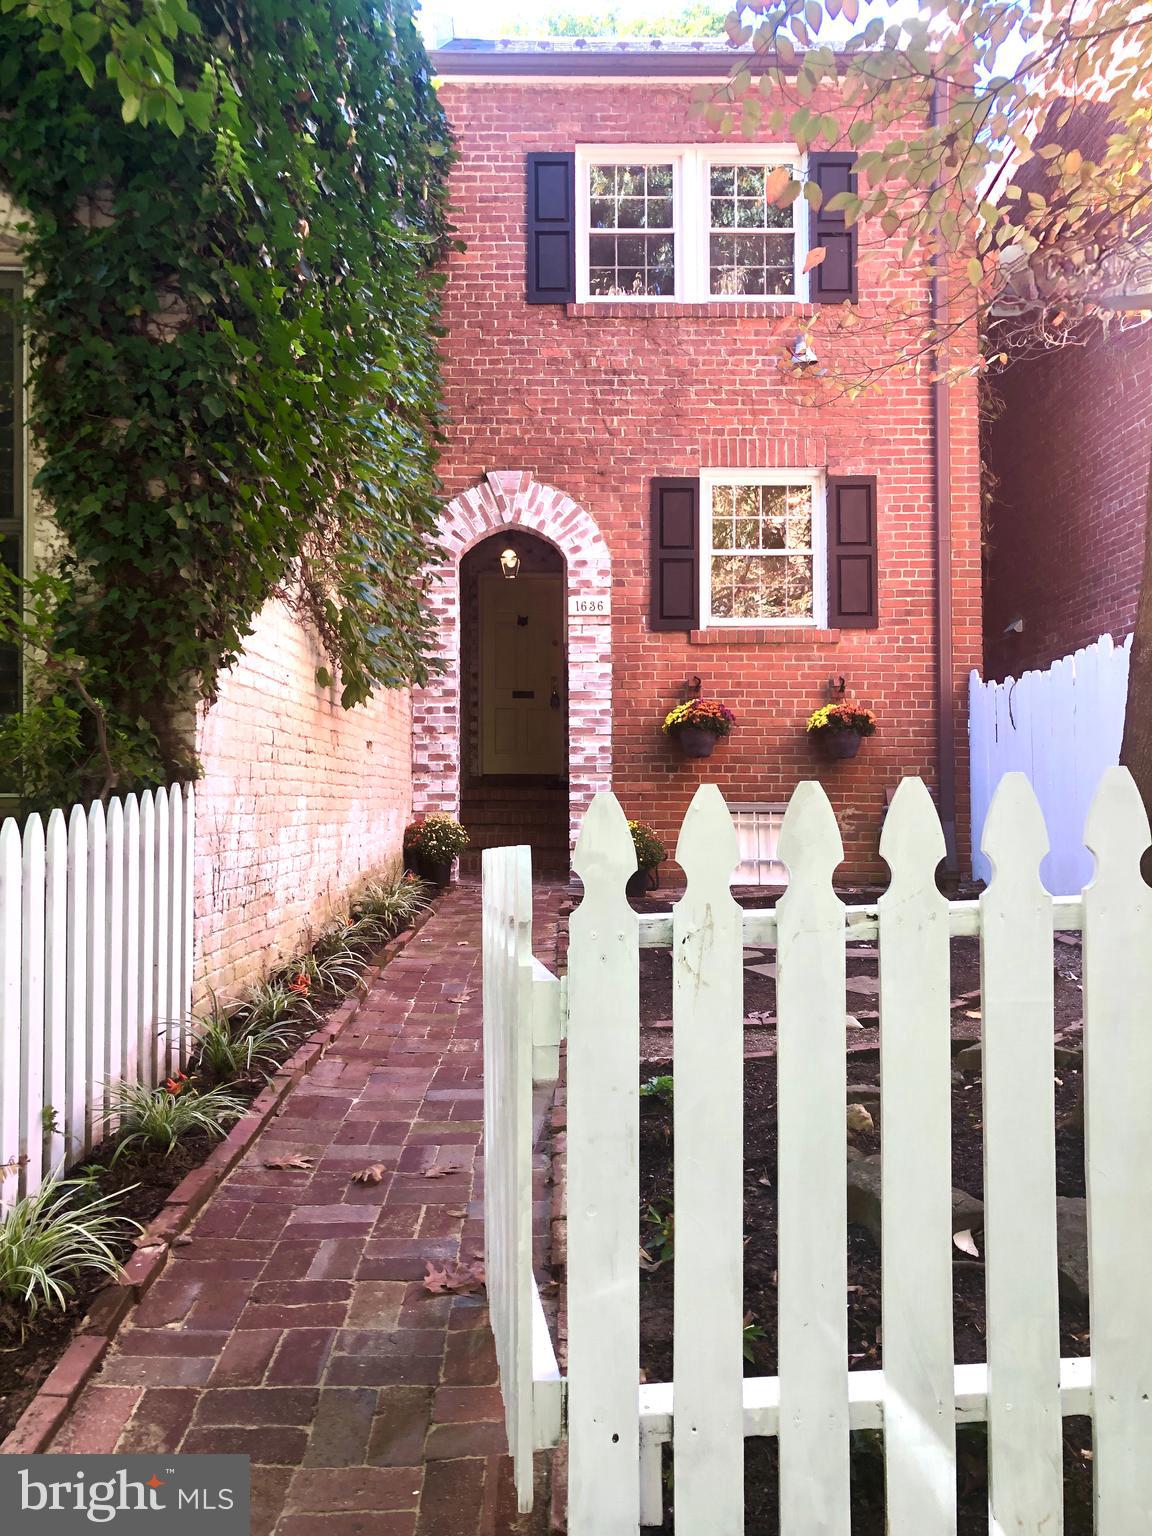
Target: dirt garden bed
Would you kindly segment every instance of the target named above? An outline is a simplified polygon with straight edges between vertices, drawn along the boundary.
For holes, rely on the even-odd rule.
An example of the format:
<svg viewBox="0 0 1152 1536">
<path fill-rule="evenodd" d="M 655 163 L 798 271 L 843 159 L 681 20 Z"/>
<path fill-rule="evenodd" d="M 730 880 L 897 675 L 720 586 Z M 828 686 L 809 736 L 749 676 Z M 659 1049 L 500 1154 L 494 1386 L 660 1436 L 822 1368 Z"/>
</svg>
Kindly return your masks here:
<svg viewBox="0 0 1152 1536">
<path fill-rule="evenodd" d="M 775 987 L 772 950 L 745 954 L 744 1303 L 758 1336 L 748 1340 L 754 1358 L 745 1365 L 745 1375 L 775 1375 L 777 1336 Z M 878 1227 L 875 1174 L 883 1127 L 880 1107 L 875 946 L 863 944 L 849 950 L 849 978 L 864 979 L 863 990 L 847 997 L 846 1012 L 855 1015 L 846 1031 L 847 1101 L 860 1100 L 875 1116 L 873 1131 L 848 1134 L 846 1174 L 853 1220 L 847 1234 L 850 1369 L 878 1369 L 883 1365 Z M 979 1054 L 972 1047 L 980 1032 L 978 943 L 955 939 L 952 949 L 954 1069 L 953 1080 L 953 1185 L 972 1198 L 971 1230 L 978 1255 L 984 1251 L 980 1209 L 983 1187 Z M 1084 1197 L 1084 1153 L 1080 1111 L 1080 951 L 1075 939 L 1055 945 L 1057 1069 L 1057 1194 L 1076 1202 Z M 673 1140 L 671 1104 L 649 1095 L 641 1100 L 640 1242 L 646 1254 L 659 1261 L 664 1220 L 673 1208 Z M 642 951 L 642 1081 L 671 1073 L 671 959 L 668 950 Z M 645 1381 L 672 1381 L 674 1257 L 641 1274 L 641 1364 Z M 983 1261 L 957 1249 L 954 1255 L 955 1358 L 959 1364 L 986 1360 Z M 884 1473 L 880 1437 L 865 1432 L 852 1437 L 853 1536 L 884 1536 Z M 1078 1418 L 1065 1420 L 1065 1536 L 1091 1536 L 1091 1422 Z M 778 1487 L 776 1440 L 756 1437 L 746 1441 L 746 1515 L 748 1536 L 777 1536 Z M 959 1536 L 987 1536 L 987 1456 L 983 1427 L 962 1429 L 958 1445 Z M 1066 1357 L 1089 1353 L 1088 1311 L 1081 1283 L 1082 1262 L 1069 1257 L 1062 1228 L 1061 1349 Z M 666 1508 L 674 1506 L 674 1467 L 666 1450 Z M 674 1531 L 674 1516 L 669 1512 L 662 1530 Z"/>
</svg>

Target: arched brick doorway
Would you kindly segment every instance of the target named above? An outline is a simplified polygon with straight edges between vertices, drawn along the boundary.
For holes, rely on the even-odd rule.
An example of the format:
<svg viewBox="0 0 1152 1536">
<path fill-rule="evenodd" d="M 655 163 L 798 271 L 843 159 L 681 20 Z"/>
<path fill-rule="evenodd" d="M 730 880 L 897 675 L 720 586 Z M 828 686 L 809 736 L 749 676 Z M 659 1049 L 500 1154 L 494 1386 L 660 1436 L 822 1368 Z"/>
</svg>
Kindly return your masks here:
<svg viewBox="0 0 1152 1536">
<path fill-rule="evenodd" d="M 567 670 L 567 763 L 569 845 L 594 794 L 611 788 L 611 570 L 608 549 L 592 517 L 561 490 L 536 482 L 529 471 L 490 472 L 484 480 L 447 504 L 438 537 L 446 558 L 433 572 L 428 598 L 438 621 L 438 653 L 444 669 L 426 688 L 413 691 L 413 791 L 416 814 L 438 811 L 461 815 L 461 761 L 464 752 L 460 564 L 467 552 L 498 531 L 530 530 L 556 549 L 563 558 L 566 578 Z"/>
</svg>

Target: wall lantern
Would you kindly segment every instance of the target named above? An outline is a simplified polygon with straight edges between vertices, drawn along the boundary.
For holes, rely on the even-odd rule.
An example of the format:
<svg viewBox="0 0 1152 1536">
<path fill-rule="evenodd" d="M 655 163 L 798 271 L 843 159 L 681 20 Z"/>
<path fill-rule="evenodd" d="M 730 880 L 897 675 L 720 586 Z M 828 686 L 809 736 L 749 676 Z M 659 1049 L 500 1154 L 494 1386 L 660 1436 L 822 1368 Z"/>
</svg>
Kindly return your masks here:
<svg viewBox="0 0 1152 1536">
<path fill-rule="evenodd" d="M 519 571 L 521 562 L 518 554 L 514 548 L 508 546 L 500 554 L 499 561 L 502 574 L 505 579 L 511 580 L 515 579 Z"/>
</svg>

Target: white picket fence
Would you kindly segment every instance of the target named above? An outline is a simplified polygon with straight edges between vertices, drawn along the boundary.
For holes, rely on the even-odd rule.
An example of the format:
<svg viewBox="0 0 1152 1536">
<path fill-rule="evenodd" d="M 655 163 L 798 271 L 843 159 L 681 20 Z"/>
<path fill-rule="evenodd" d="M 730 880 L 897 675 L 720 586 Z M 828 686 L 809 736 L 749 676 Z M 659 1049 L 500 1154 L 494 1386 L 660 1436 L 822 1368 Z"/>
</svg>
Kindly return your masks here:
<svg viewBox="0 0 1152 1536">
<path fill-rule="evenodd" d="M 1040 870 L 1043 881 L 1053 895 L 1076 894 L 1092 876 L 1092 861 L 1083 841 L 1084 821 L 1104 771 L 1119 762 L 1125 718 L 1131 636 L 1118 646 L 1105 634 L 1097 642 L 1055 662 L 1045 671 L 1027 671 L 1018 679 L 985 683 L 975 671 L 970 675 L 969 714 L 974 878 L 988 880 L 990 865 L 980 850 L 981 830 L 1001 775 L 1014 770 L 1025 773 L 1034 787 L 1047 824 L 1051 847 Z"/>
<path fill-rule="evenodd" d="M 100 804 L 52 810 L 46 825 L 39 815 L 30 816 L 23 827 L 8 818 L 0 831 L 0 1205 L 37 1190 L 50 1174 L 77 1161 L 101 1136 L 106 1083 L 155 1083 L 186 1060 L 192 981 L 192 906 L 195 799 L 193 787 L 176 785 Z"/>
<path fill-rule="evenodd" d="M 1024 775 L 1003 778 L 983 828 L 993 879 L 978 902 L 948 902 L 934 882 L 945 844 L 931 795 L 919 779 L 902 783 L 886 817 L 881 848 L 893 878 L 876 906 L 845 907 L 831 886 L 843 846 L 822 786 L 800 784 L 787 811 L 778 848 L 792 879 L 775 910 L 741 912 L 728 890 L 738 851 L 731 818 L 716 787 L 702 786 L 687 813 L 676 850 L 688 887 L 670 916 L 637 915 L 623 893 L 636 862 L 625 818 L 613 795 L 598 795 L 586 816 L 574 859 L 585 893 L 571 920 L 567 987 L 568 1375 L 561 1383 L 532 1288 L 530 1046 L 541 1030 L 529 989 L 530 895 L 526 849 L 485 854 L 485 1005 L 486 1073 L 489 1289 L 522 1510 L 532 1507 L 531 1451 L 568 1434 L 570 1536 L 630 1536 L 663 1520 L 661 1445 L 672 1442 L 678 1536 L 740 1536 L 745 1436 L 778 1437 L 782 1536 L 851 1536 L 850 1430 L 882 1431 L 891 1536 L 955 1536 L 957 1424 L 985 1422 L 990 1443 L 990 1532 L 1059 1533 L 1063 1527 L 1062 1416 L 1093 1416 L 1096 1529 L 1102 1536 L 1145 1536 L 1152 1527 L 1152 1228 L 1152 1026 L 1152 894 L 1138 872 L 1150 825 L 1130 776 L 1117 767 L 1105 773 L 1086 825 L 1096 873 L 1082 894 L 1054 899 L 1038 878 L 1047 845 L 1042 813 Z M 639 1381 L 639 950 L 670 945 L 674 955 L 675 1383 Z M 846 1313 L 845 1048 L 846 943 L 864 938 L 880 945 L 883 1369 L 849 1372 Z M 776 948 L 778 1073 L 778 1376 L 745 1379 L 742 1356 L 742 948 Z M 950 991 L 948 946 L 953 935 L 979 936 L 982 954 L 987 1362 L 956 1365 L 953 1340 Z M 1083 930 L 1085 1086 L 1092 1357 L 1061 1359 L 1057 1283 L 1052 935 Z"/>
</svg>

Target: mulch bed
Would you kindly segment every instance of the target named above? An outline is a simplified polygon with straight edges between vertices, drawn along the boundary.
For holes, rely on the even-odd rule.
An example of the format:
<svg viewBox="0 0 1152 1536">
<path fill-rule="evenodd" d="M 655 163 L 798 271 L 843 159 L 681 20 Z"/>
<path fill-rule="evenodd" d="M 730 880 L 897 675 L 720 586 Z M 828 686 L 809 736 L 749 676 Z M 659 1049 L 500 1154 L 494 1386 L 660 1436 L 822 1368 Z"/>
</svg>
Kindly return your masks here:
<svg viewBox="0 0 1152 1536">
<path fill-rule="evenodd" d="M 755 1344 L 755 1364 L 745 1364 L 745 1375 L 774 1375 L 776 1370 L 776 1079 L 774 1058 L 746 1060 L 744 1117 L 745 1307 L 764 1334 Z M 879 1369 L 883 1361 L 880 1309 L 880 1249 L 868 1229 L 853 1225 L 847 1230 L 850 1368 Z M 649 1209 L 670 1210 L 673 1199 L 672 1110 L 655 1098 L 642 1099 L 641 1142 L 640 1242 L 656 1236 Z M 644 1380 L 674 1381 L 672 1351 L 674 1260 L 641 1275 L 641 1357 Z M 979 1078 L 956 1074 L 953 1090 L 953 1185 L 978 1197 L 983 1193 Z M 955 1359 L 962 1364 L 986 1359 L 983 1265 L 958 1251 L 954 1257 Z M 746 1441 L 745 1505 L 748 1536 L 777 1536 L 778 1465 L 775 1439 L 751 1438 Z M 883 1458 L 877 1435 L 853 1436 L 853 1536 L 885 1536 Z M 1084 1418 L 1065 1420 L 1065 1536 L 1091 1536 L 1090 1422 Z M 987 1536 L 986 1442 L 983 1428 L 975 1425 L 960 1432 L 958 1479 L 961 1536 Z M 1058 1087 L 1057 1178 L 1060 1195 L 1084 1196 L 1083 1139 L 1070 1116 L 1079 1093 L 1079 1072 L 1067 1071 Z M 1088 1353 L 1088 1312 L 1064 1301 L 1061 1307 L 1062 1352 L 1068 1356 Z M 878 1067 L 857 1056 L 848 1070 L 853 1082 L 878 1081 Z M 861 1156 L 880 1152 L 880 1137 L 876 1133 L 851 1137 Z M 668 1060 L 643 1064 L 643 1077 L 672 1069 Z M 670 1474 L 668 1504 L 674 1496 L 674 1471 L 667 1451 Z M 662 1529 L 674 1531 L 671 1513 Z"/>
</svg>

